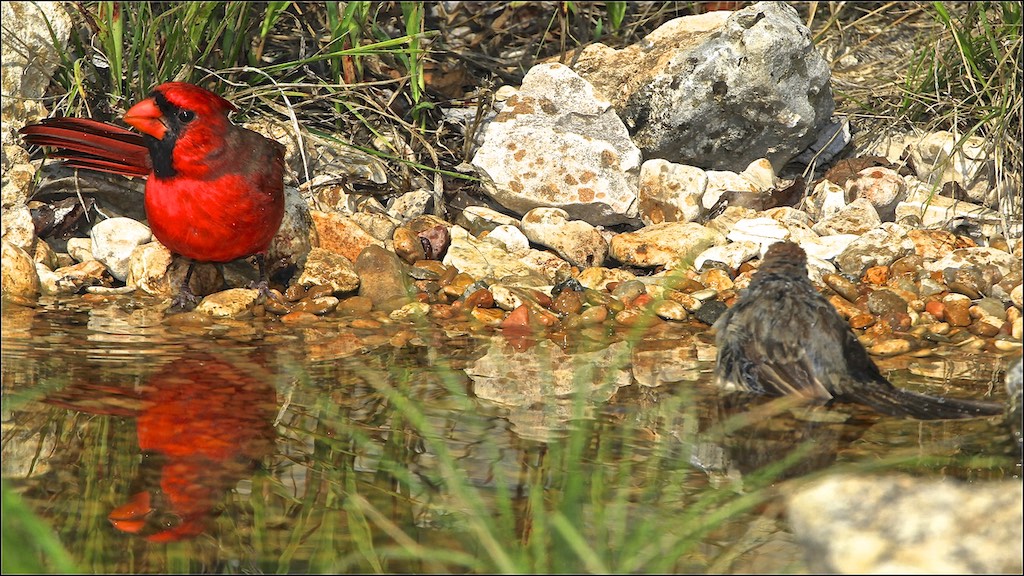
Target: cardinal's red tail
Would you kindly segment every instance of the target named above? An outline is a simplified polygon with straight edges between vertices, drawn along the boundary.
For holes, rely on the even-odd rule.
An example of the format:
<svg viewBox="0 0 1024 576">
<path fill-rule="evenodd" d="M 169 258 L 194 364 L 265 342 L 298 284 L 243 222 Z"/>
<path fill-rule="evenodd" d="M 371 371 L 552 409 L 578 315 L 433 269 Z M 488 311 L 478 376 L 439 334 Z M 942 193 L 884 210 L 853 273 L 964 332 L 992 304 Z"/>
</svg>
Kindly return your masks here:
<svg viewBox="0 0 1024 576">
<path fill-rule="evenodd" d="M 87 119 L 68 117 L 46 119 L 39 123 L 26 126 L 19 131 L 26 143 L 39 146 L 51 147 L 55 149 L 47 154 L 51 157 L 65 159 L 65 164 L 70 167 L 87 169 L 131 176 L 148 176 L 151 171 L 151 163 L 148 150 L 141 135 L 114 125 Z"/>
</svg>

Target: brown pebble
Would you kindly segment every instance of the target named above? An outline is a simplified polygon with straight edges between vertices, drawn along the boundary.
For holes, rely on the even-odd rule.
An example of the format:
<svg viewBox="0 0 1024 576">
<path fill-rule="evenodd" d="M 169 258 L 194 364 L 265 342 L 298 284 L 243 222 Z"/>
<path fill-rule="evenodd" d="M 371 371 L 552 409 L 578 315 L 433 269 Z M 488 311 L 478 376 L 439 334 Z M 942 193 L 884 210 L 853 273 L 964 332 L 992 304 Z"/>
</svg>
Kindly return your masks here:
<svg viewBox="0 0 1024 576">
<path fill-rule="evenodd" d="M 598 305 L 585 309 L 580 315 L 581 323 L 585 326 L 605 323 L 609 315 L 609 310 L 606 306 Z"/>
<path fill-rule="evenodd" d="M 858 314 L 849 318 L 849 324 L 851 328 L 858 329 L 866 328 L 873 325 L 876 320 L 874 316 L 870 314 Z"/>
<path fill-rule="evenodd" d="M 430 305 L 429 317 L 439 320 L 447 320 L 455 317 L 461 309 L 461 306 L 441 303 L 434 303 Z"/>
<path fill-rule="evenodd" d="M 487 326 L 500 326 L 505 318 L 505 312 L 498 308 L 482 308 L 476 307 L 471 309 L 470 313 L 472 317 L 481 323 Z"/>
<path fill-rule="evenodd" d="M 870 347 L 868 351 L 871 355 L 880 356 L 893 356 L 906 353 L 911 351 L 912 347 L 911 343 L 905 339 L 897 338 L 881 341 Z"/>
<path fill-rule="evenodd" d="M 878 286 L 884 285 L 888 281 L 890 272 L 888 266 L 874 266 L 867 269 L 864 274 L 864 279 L 865 281 Z"/>
<path fill-rule="evenodd" d="M 379 321 L 366 318 L 356 318 L 351 321 L 350 325 L 352 328 L 365 329 L 379 329 L 383 324 Z"/>
<path fill-rule="evenodd" d="M 970 299 L 964 296 L 956 294 L 951 294 L 943 299 L 944 309 L 944 319 L 953 326 L 970 326 L 971 320 L 969 310 L 971 303 Z"/>
<path fill-rule="evenodd" d="M 306 287 L 299 284 L 292 284 L 285 289 L 284 298 L 289 301 L 293 302 L 301 300 L 306 295 Z"/>
<path fill-rule="evenodd" d="M 307 312 L 292 312 L 282 316 L 281 321 L 288 324 L 294 324 L 313 323 L 318 321 L 319 317 L 314 314 Z"/>
<path fill-rule="evenodd" d="M 283 297 L 280 299 L 273 297 L 266 298 L 265 307 L 266 311 L 279 316 L 291 312 L 290 306 L 283 301 Z"/>
<path fill-rule="evenodd" d="M 308 312 L 317 315 L 325 315 L 335 310 L 339 304 L 339 300 L 333 296 L 322 296 L 311 298 L 307 297 L 292 306 L 292 312 Z"/>
<path fill-rule="evenodd" d="M 849 302 L 855 302 L 860 295 L 857 285 L 838 274 L 826 274 L 823 278 L 824 283 L 830 288 Z"/>
<path fill-rule="evenodd" d="M 426 254 L 419 237 L 410 229 L 404 226 L 397 226 L 393 232 L 392 237 L 394 251 L 401 259 L 410 264 L 422 260 L 426 259 Z"/>
<path fill-rule="evenodd" d="M 563 290 L 553 300 L 551 308 L 556 312 L 563 315 L 575 314 L 579 313 L 583 306 L 583 300 L 581 294 L 573 290 Z"/>
<path fill-rule="evenodd" d="M 338 305 L 337 310 L 343 314 L 356 316 L 368 314 L 373 309 L 373 302 L 369 297 L 363 296 L 353 296 L 340 301 Z"/>
<path fill-rule="evenodd" d="M 468 309 L 478 308 L 492 308 L 494 305 L 494 298 L 492 292 L 488 289 L 481 288 L 475 291 L 466 298 L 464 302 L 464 307 Z"/>
<path fill-rule="evenodd" d="M 313 299 L 325 296 L 333 296 L 333 290 L 331 286 L 325 285 L 315 285 L 308 288 L 304 297 L 306 299 Z"/>
</svg>

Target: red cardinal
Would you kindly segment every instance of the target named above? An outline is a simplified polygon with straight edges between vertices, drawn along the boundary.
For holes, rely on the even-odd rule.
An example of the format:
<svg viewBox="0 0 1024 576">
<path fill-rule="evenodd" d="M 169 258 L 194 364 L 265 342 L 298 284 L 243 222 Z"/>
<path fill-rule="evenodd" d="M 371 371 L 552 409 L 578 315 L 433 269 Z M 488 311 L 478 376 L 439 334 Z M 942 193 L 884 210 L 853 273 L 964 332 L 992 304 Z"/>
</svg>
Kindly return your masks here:
<svg viewBox="0 0 1024 576">
<path fill-rule="evenodd" d="M 109 513 L 108 519 L 116 529 L 157 542 L 176 541 L 193 537 L 207 530 L 229 491 L 242 479 L 250 477 L 255 466 L 274 450 L 276 436 L 273 421 L 277 408 L 276 391 L 271 382 L 272 375 L 261 373 L 259 358 L 242 358 L 237 361 L 210 354 L 190 352 L 170 362 L 139 387 L 83 383 L 71 386 L 49 396 L 44 401 L 50 404 L 91 414 L 116 415 L 136 418 L 138 444 L 142 456 L 132 488 L 132 495 Z"/>
<path fill-rule="evenodd" d="M 51 156 L 67 159 L 67 166 L 134 176 L 146 176 L 145 207 L 149 225 L 156 238 L 168 249 L 191 260 L 186 276 L 173 305 L 186 309 L 197 302 L 188 285 L 195 262 L 223 263 L 255 254 L 260 268 L 261 290 L 267 289 L 263 257 L 282 221 L 284 210 L 283 176 L 284 146 L 252 131 L 233 125 L 227 115 L 236 107 L 208 90 L 187 83 L 171 82 L 157 86 L 149 97 L 133 106 L 124 116 L 124 121 L 142 132 L 142 136 L 113 125 L 80 118 L 53 118 L 19 130 L 27 143 L 57 148 Z"/>
</svg>

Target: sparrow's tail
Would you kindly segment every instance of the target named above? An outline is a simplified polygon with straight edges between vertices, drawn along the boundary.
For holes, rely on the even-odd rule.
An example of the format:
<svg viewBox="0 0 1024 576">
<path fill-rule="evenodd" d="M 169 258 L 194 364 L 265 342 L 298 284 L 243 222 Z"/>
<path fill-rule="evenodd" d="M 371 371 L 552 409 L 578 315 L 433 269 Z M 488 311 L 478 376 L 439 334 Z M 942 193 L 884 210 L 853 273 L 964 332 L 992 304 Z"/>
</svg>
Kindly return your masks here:
<svg viewBox="0 0 1024 576">
<path fill-rule="evenodd" d="M 65 159 L 65 165 L 74 168 L 81 168 L 132 176 L 147 176 L 151 171 L 149 152 L 141 135 L 114 125 L 87 119 L 68 117 L 48 118 L 39 123 L 25 126 L 19 132 L 28 144 L 54 148 L 47 156 Z"/>
<path fill-rule="evenodd" d="M 903 416 L 922 420 L 959 419 L 999 415 L 1005 413 L 1005 407 L 1000 403 L 976 400 L 938 397 L 897 388 L 889 384 L 883 385 L 874 383 L 867 386 L 861 385 L 837 399 L 855 402 L 867 405 L 882 413 L 895 416 Z"/>
</svg>

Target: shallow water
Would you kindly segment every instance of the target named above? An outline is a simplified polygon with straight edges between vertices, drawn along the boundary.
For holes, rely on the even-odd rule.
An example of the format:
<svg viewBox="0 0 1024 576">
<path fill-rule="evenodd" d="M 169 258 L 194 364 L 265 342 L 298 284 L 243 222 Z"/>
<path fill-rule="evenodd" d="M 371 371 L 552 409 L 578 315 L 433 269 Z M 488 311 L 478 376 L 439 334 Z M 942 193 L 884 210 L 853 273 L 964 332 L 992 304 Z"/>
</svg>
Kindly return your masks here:
<svg viewBox="0 0 1024 576">
<path fill-rule="evenodd" d="M 429 325 L 362 331 L 327 322 L 303 329 L 260 319 L 181 327 L 128 299 L 94 303 L 75 298 L 32 309 L 3 305 L 3 479 L 52 526 L 82 572 L 207 572 L 576 570 L 737 572 L 746 571 L 804 571 L 799 550 L 787 531 L 778 496 L 793 481 L 832 470 L 892 470 L 981 481 L 1020 474 L 1008 431 L 999 418 L 925 423 L 881 416 L 855 406 L 813 407 L 720 394 L 711 387 L 714 341 L 694 326 L 665 326 L 640 338 L 607 337 L 607 332 L 555 342 L 508 339 L 500 335 L 448 333 Z M 896 384 L 920 390 L 978 398 L 995 381 L 994 398 L 1005 400 L 1000 371 L 1007 359 L 966 352 L 922 359 L 892 359 L 880 364 Z M 972 378 L 941 381 L 913 374 L 937 368 Z"/>
</svg>

